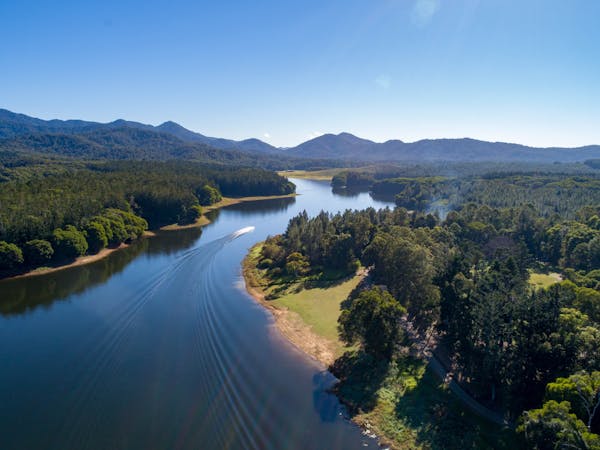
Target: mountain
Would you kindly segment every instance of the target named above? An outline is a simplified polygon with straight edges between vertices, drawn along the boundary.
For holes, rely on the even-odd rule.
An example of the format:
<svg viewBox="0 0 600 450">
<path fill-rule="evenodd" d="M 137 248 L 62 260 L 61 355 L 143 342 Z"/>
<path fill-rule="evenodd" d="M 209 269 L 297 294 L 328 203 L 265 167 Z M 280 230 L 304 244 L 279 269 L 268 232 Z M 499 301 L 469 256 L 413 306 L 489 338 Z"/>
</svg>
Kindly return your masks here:
<svg viewBox="0 0 600 450">
<path fill-rule="evenodd" d="M 288 153 L 319 158 L 353 158 L 364 159 L 366 151 L 373 148 L 377 143 L 357 137 L 349 133 L 342 133 L 337 135 L 331 134 L 325 134 L 301 144 L 296 147 L 287 150 Z"/>
<path fill-rule="evenodd" d="M 277 148 L 257 139 L 250 139 L 239 141 L 210 137 L 191 131 L 172 121 L 168 121 L 156 127 L 151 125 L 119 119 L 109 123 L 104 123 L 76 120 L 44 120 L 12 112 L 5 109 L 0 109 L 0 139 L 15 138 L 21 136 L 39 133 L 44 134 L 77 134 L 94 131 L 128 128 L 159 132 L 172 135 L 185 142 L 206 144 L 219 149 L 253 152 L 278 152 Z"/>
<path fill-rule="evenodd" d="M 247 160 L 253 165 L 260 164 L 265 155 L 269 161 L 286 161 L 282 166 L 288 167 L 293 160 L 297 167 L 306 167 L 307 161 L 312 160 L 312 165 L 332 166 L 336 160 L 341 165 L 356 165 L 362 162 L 529 162 L 547 163 L 558 162 L 574 162 L 600 158 L 600 146 L 596 145 L 574 148 L 536 148 L 512 143 L 490 142 L 466 138 L 460 139 L 427 139 L 409 143 L 397 140 L 378 143 L 346 133 L 322 135 L 289 149 L 276 148 L 258 139 L 234 140 L 204 136 L 171 121 L 155 126 L 121 119 L 108 123 L 102 123 L 77 120 L 42 120 L 0 108 L 0 148 L 7 149 L 19 148 L 58 154 L 85 154 L 87 158 L 157 158 L 192 157 L 206 155 L 209 147 L 215 159 Z M 214 154 L 215 149 L 231 152 L 219 155 Z M 240 153 L 247 154 L 242 159 Z"/>
<path fill-rule="evenodd" d="M 574 148 L 538 148 L 508 143 L 482 141 L 468 138 L 458 139 L 429 139 L 408 143 L 397 140 L 391 140 L 383 143 L 379 143 L 359 138 L 348 133 L 342 133 L 337 135 L 327 134 L 308 141 L 296 147 L 286 150 L 286 154 L 298 157 L 313 158 L 332 158 L 346 160 L 360 160 L 368 162 L 395 161 L 417 162 L 436 161 L 457 161 L 472 162 L 491 161 L 500 162 L 519 161 L 542 162 L 548 163 L 557 162 L 575 162 L 600 157 L 600 146 L 596 145 Z"/>
</svg>

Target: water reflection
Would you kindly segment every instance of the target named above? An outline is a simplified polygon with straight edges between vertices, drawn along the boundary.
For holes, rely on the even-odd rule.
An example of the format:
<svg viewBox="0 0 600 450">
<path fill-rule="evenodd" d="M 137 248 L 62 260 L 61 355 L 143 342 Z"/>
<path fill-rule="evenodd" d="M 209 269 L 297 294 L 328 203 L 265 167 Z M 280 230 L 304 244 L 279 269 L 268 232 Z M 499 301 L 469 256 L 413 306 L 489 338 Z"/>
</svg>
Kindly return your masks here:
<svg viewBox="0 0 600 450">
<path fill-rule="evenodd" d="M 269 334 L 273 318 L 239 289 L 240 263 L 248 248 L 266 236 L 282 232 L 290 217 L 306 209 L 311 216 L 324 209 L 334 212 L 352 208 L 383 207 L 364 193 L 352 198 L 333 195 L 328 184 L 294 179 L 301 195 L 296 198 L 241 204 L 210 213 L 211 224 L 203 228 L 161 233 L 152 239 L 142 240 L 95 263 L 41 276 L 0 282 L 0 446 L 3 450 L 41 448 L 50 450 L 77 449 L 117 449 L 140 450 L 150 448 L 207 449 L 360 449 L 375 443 L 366 441 L 358 429 L 339 416 L 343 410 L 334 396 L 328 393 L 334 377 L 314 367 Z M 254 233 L 236 234 L 249 226 L 256 226 Z"/>
<path fill-rule="evenodd" d="M 66 269 L 46 274 L 1 281 L 0 286 L 2 297 L 0 304 L 0 315 L 7 316 L 28 313 L 41 306 L 48 307 L 55 302 L 63 300 L 75 294 L 81 294 L 92 288 L 105 282 L 113 276 L 121 272 L 134 260 L 143 253 L 150 257 L 158 255 L 168 255 L 176 253 L 191 246 L 201 235 L 202 231 L 199 227 L 173 232 L 159 232 L 155 237 L 141 239 L 132 243 L 129 247 L 119 250 L 100 260 L 90 264 Z"/>
<path fill-rule="evenodd" d="M 296 197 L 286 197 L 277 199 L 248 202 L 244 202 L 232 205 L 226 208 L 228 212 L 233 212 L 238 213 L 241 215 L 257 215 L 255 214 L 263 215 L 276 212 L 284 212 L 288 210 L 288 208 L 296 203 Z"/>
<path fill-rule="evenodd" d="M 332 194 L 342 197 L 354 198 L 358 198 L 362 194 L 368 193 L 371 199 L 377 202 L 393 203 L 395 199 L 393 195 L 377 194 L 370 192 L 367 187 L 361 188 L 346 188 L 332 187 Z"/>
</svg>

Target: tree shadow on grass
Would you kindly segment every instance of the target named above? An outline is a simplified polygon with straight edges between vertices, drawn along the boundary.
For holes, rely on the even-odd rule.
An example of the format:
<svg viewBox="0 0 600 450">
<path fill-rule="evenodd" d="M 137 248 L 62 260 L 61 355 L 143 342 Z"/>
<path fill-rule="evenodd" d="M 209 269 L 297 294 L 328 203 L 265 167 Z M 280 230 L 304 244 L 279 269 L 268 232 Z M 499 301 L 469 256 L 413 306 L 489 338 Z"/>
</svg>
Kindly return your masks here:
<svg viewBox="0 0 600 450">
<path fill-rule="evenodd" d="M 477 416 L 465 408 L 430 369 L 426 369 L 425 373 L 417 381 L 416 386 L 405 389 L 403 393 L 397 397 L 395 412 L 397 419 L 416 431 L 417 442 L 427 448 L 436 449 L 516 449 L 520 448 L 513 432 L 508 429 L 504 429 Z"/>
<path fill-rule="evenodd" d="M 341 381 L 335 386 L 334 390 L 341 400 L 347 407 L 351 415 L 370 411 L 377 405 L 377 393 L 381 387 L 387 375 L 389 363 L 387 360 L 378 360 L 360 351 L 355 352 L 347 352 L 336 360 L 330 368 L 331 373 Z"/>
</svg>

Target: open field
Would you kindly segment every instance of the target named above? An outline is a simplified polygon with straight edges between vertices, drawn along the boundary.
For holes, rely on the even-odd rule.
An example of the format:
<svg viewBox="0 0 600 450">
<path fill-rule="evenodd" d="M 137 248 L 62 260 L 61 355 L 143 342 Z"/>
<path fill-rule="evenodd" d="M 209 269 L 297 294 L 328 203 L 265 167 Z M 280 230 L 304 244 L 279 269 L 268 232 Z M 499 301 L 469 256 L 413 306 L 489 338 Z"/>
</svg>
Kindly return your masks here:
<svg viewBox="0 0 600 450">
<path fill-rule="evenodd" d="M 336 169 L 329 169 L 314 171 L 298 170 L 294 170 L 284 171 L 278 172 L 279 175 L 291 178 L 310 179 L 315 180 L 330 181 L 335 175 L 341 171 L 347 169 L 338 168 Z"/>
<path fill-rule="evenodd" d="M 529 284 L 537 289 L 546 288 L 563 280 L 560 274 L 553 272 L 547 274 L 539 272 L 530 271 Z"/>
<path fill-rule="evenodd" d="M 337 321 L 341 311 L 341 304 L 358 284 L 363 276 L 357 275 L 338 284 L 327 287 L 325 282 L 322 287 L 318 287 L 302 290 L 296 293 L 289 293 L 277 299 L 269 301 L 277 308 L 290 310 L 298 314 L 305 324 L 309 326 L 312 331 L 330 342 L 335 357 L 339 357 L 348 348 L 339 340 L 337 330 Z"/>
</svg>

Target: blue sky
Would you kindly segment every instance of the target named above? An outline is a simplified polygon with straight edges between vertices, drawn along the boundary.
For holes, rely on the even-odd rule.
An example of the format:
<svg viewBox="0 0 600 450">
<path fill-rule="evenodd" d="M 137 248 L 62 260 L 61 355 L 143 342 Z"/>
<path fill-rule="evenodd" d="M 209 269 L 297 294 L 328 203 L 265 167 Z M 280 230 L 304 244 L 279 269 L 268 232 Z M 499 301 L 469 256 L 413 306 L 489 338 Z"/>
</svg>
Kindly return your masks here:
<svg viewBox="0 0 600 450">
<path fill-rule="evenodd" d="M 600 0 L 429 0 L 177 1 L 91 1 L 1 0 L 0 5 L 0 107 L 43 118 L 76 118 L 105 121 L 121 118 L 155 124 L 171 119 L 202 134 L 239 139 L 256 136 L 275 145 L 292 146 L 320 133 L 346 131 L 378 141 L 397 138 L 407 141 L 441 137 L 470 137 L 545 146 L 574 146 L 600 142 Z"/>
</svg>

